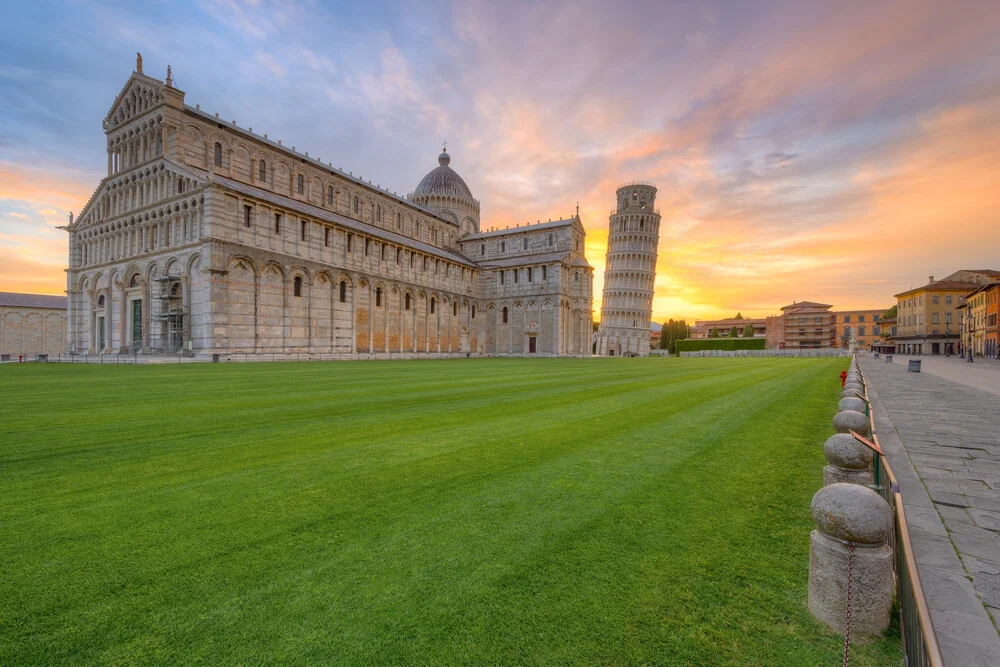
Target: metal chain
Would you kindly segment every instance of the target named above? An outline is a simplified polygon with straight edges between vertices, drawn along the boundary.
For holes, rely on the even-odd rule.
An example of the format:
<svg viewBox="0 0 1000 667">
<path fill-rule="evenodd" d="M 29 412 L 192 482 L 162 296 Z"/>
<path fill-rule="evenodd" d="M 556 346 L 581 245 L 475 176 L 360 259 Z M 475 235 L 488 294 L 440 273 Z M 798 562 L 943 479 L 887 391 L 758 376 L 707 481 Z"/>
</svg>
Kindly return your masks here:
<svg viewBox="0 0 1000 667">
<path fill-rule="evenodd" d="M 846 606 L 844 651 L 843 666 L 848 667 L 849 662 L 850 646 L 852 603 L 852 576 L 853 562 L 855 550 L 855 543 L 849 543 L 849 551 L 847 573 L 847 587 Z"/>
</svg>

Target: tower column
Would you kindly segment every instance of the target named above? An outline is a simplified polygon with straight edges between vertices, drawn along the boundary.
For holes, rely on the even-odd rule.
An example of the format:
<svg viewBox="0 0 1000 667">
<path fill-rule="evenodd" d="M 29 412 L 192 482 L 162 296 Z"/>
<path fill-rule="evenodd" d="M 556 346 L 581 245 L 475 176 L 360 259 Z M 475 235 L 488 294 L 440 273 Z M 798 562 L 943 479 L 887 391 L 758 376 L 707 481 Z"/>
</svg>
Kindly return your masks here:
<svg viewBox="0 0 1000 667">
<path fill-rule="evenodd" d="M 654 206 L 657 188 L 649 183 L 630 183 L 617 189 L 617 210 L 610 215 L 605 278 L 602 305 L 602 315 L 598 333 L 598 354 L 606 355 L 614 348 L 616 355 L 631 351 L 643 357 L 649 355 L 648 340 L 654 290 L 660 216 Z M 612 341 L 619 341 L 620 345 L 612 345 Z"/>
</svg>

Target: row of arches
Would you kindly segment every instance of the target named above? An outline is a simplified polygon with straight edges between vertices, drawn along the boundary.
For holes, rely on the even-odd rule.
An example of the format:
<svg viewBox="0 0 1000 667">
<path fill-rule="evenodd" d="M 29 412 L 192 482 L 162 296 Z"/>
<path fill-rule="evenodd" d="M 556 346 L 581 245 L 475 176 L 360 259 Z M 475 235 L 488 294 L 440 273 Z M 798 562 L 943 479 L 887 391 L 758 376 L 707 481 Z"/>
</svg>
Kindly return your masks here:
<svg viewBox="0 0 1000 667">
<path fill-rule="evenodd" d="M 112 127 L 116 127 L 129 120 L 143 114 L 157 106 L 164 100 L 162 92 L 152 87 L 130 80 L 128 92 L 116 99 L 116 108 L 109 113 L 108 124 Z"/>
<path fill-rule="evenodd" d="M 56 355 L 61 353 L 65 347 L 66 333 L 66 321 L 65 314 L 61 312 L 40 312 L 26 309 L 22 310 L 0 309 L 0 354 L 7 355 L 13 359 L 22 356 L 27 359 L 40 354 Z"/>
<path fill-rule="evenodd" d="M 162 153 L 163 143 L 163 134 L 162 115 L 155 118 L 135 124 L 123 130 L 109 135 L 107 144 L 108 162 L 107 174 L 110 176 L 143 163 Z"/>
<path fill-rule="evenodd" d="M 78 258 L 78 266 L 84 267 L 122 259 L 152 251 L 198 240 L 204 232 L 204 200 L 193 197 L 149 210 L 142 214 L 108 223 L 100 223 L 76 233 L 74 241 L 74 256 Z"/>
<path fill-rule="evenodd" d="M 656 253 L 657 249 L 657 239 L 654 235 L 638 236 L 629 233 L 624 235 L 612 235 L 609 239 L 609 247 L 611 252 L 638 251 L 652 253 Z"/>
<path fill-rule="evenodd" d="M 646 232 L 653 235 L 658 234 L 658 219 L 651 216 L 647 219 L 647 216 L 625 215 L 617 215 L 611 220 L 610 227 L 610 232 L 614 233 L 637 232 Z"/>
<path fill-rule="evenodd" d="M 169 198 L 192 191 L 199 183 L 190 177 L 171 168 L 165 163 L 160 163 L 113 180 L 107 181 L 84 208 L 79 218 L 79 224 L 84 227 L 143 208 Z"/>
<path fill-rule="evenodd" d="M 615 271 L 634 270 L 650 272 L 655 272 L 655 256 L 647 253 L 641 254 L 626 252 L 616 251 L 609 252 L 606 258 L 606 272 Z"/>
<path fill-rule="evenodd" d="M 627 327 L 631 328 L 636 327 L 648 327 L 651 316 L 651 310 L 639 307 L 637 308 L 617 304 L 606 308 L 602 308 L 601 319 L 601 324 L 607 326 Z"/>
<path fill-rule="evenodd" d="M 605 275 L 604 289 L 623 290 L 639 290 L 652 291 L 654 288 L 655 276 L 647 272 L 623 271 L 607 271 Z"/>
<path fill-rule="evenodd" d="M 101 270 L 81 276 L 75 288 L 70 290 L 70 349 L 77 353 L 176 351 L 191 335 L 192 286 L 198 286 L 204 297 L 200 252 L 184 257 L 173 256 L 157 261 L 151 261 L 143 266 L 133 263 L 122 269 Z"/>
<path fill-rule="evenodd" d="M 227 266 L 226 340 L 218 342 L 220 347 L 232 352 L 395 353 L 454 353 L 471 351 L 476 341 L 469 327 L 476 317 L 475 304 L 465 297 L 341 271 L 319 270 L 314 273 L 302 266 L 283 267 L 275 262 L 266 262 L 259 267 L 247 256 L 234 256 Z"/>
<path fill-rule="evenodd" d="M 601 331 L 596 335 L 595 348 L 595 353 L 600 356 L 628 356 L 633 355 L 648 356 L 650 350 L 648 325 L 645 331 L 626 332 L 612 331 L 605 332 Z"/>
</svg>

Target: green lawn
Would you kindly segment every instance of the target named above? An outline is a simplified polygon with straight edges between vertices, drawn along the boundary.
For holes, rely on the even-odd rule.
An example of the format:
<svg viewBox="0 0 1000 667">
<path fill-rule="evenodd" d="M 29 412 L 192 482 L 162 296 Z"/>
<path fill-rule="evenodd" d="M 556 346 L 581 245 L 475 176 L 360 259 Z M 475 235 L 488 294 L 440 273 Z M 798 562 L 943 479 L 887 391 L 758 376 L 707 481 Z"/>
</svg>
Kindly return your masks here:
<svg viewBox="0 0 1000 667">
<path fill-rule="evenodd" d="M 220 663 L 668 663 L 836 664 L 843 641 L 815 623 L 806 608 L 811 495 L 822 485 L 822 443 L 831 432 L 843 359 L 642 359 L 421 361 L 135 366 L 4 365 L 0 376 L 0 664 L 193 662 Z M 899 663 L 899 634 L 851 649 L 855 664 Z"/>
</svg>

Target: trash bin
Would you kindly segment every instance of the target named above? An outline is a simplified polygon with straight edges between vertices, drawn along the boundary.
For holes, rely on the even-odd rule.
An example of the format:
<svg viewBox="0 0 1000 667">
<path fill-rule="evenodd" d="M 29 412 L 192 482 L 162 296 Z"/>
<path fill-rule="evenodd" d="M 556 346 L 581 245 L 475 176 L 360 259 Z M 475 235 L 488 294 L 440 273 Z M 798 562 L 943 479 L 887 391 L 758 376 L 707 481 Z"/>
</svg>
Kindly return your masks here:
<svg viewBox="0 0 1000 667">
<path fill-rule="evenodd" d="M 879 359 L 880 357 L 880 353 L 878 352 L 874 352 L 874 356 L 873 354 L 874 359 Z"/>
<path fill-rule="evenodd" d="M 886 355 L 885 358 L 885 362 L 888 363 L 892 363 L 893 357 L 893 355 Z"/>
<path fill-rule="evenodd" d="M 215 363 L 219 363 L 220 359 L 220 355 L 218 354 L 213 354 L 212 357 L 212 362 Z"/>
<path fill-rule="evenodd" d="M 908 362 L 907 372 L 914 372 L 918 373 L 921 372 L 921 360 L 917 359 L 910 359 Z"/>
</svg>

